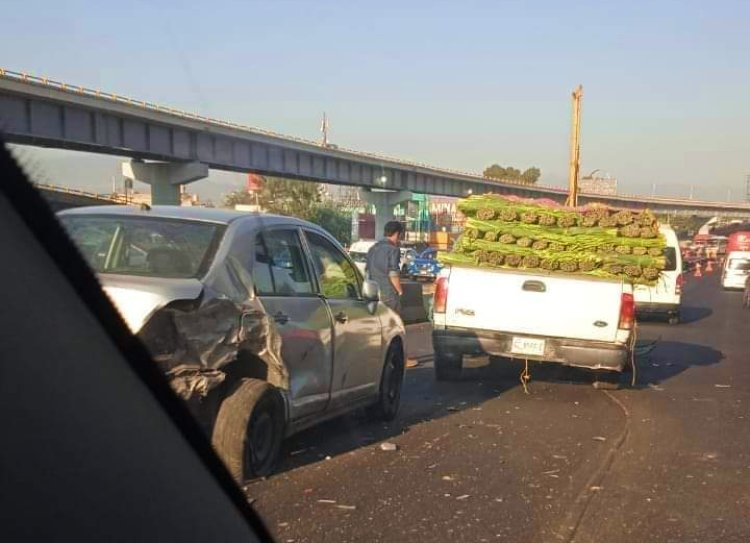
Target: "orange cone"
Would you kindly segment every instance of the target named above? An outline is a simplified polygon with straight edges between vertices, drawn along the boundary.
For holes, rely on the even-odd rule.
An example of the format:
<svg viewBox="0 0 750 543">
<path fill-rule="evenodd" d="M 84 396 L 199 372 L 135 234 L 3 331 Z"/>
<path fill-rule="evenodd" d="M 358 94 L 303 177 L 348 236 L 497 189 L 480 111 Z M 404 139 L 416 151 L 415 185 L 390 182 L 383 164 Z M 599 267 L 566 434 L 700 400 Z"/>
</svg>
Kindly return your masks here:
<svg viewBox="0 0 750 543">
<path fill-rule="evenodd" d="M 696 262 L 694 277 L 702 277 L 701 269 L 701 265 L 700 262 Z"/>
<path fill-rule="evenodd" d="M 708 260 L 707 263 L 706 269 L 706 273 L 711 273 L 713 270 L 712 264 L 712 260 Z"/>
</svg>

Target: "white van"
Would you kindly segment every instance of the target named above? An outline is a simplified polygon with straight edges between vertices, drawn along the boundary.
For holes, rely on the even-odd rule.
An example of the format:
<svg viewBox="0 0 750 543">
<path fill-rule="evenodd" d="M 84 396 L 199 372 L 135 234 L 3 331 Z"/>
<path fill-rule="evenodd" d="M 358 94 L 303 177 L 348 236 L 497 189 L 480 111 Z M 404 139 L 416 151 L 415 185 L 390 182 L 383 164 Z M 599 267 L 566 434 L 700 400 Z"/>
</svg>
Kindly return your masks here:
<svg viewBox="0 0 750 543">
<path fill-rule="evenodd" d="M 674 231 L 670 226 L 662 225 L 659 230 L 666 240 L 666 246 L 664 250 L 664 255 L 666 259 L 666 265 L 655 286 L 637 285 L 634 291 L 636 313 L 641 316 L 652 315 L 666 316 L 671 324 L 677 324 L 680 320 L 680 309 L 683 284 L 684 279 L 682 273 L 683 268 L 682 259 L 677 237 Z"/>
<path fill-rule="evenodd" d="M 722 287 L 726 290 L 731 289 L 745 289 L 747 279 L 750 272 L 750 251 L 733 251 L 727 254 L 724 265 L 722 269 L 721 282 Z"/>
<path fill-rule="evenodd" d="M 359 270 L 364 276 L 365 270 L 367 253 L 372 246 L 376 244 L 376 240 L 360 240 L 352 243 L 348 251 L 350 256 Z"/>
</svg>

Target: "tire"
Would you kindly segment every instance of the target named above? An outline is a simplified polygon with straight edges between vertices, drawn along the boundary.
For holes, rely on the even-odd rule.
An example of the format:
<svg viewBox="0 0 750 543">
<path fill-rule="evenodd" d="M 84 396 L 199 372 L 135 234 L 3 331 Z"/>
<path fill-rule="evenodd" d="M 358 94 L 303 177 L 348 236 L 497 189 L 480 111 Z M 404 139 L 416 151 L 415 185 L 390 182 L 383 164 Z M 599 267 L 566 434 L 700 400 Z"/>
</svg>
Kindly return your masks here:
<svg viewBox="0 0 750 543">
<path fill-rule="evenodd" d="M 284 411 L 281 397 L 272 386 L 264 381 L 253 379 L 242 379 L 221 404 L 212 433 L 212 445 L 236 481 L 241 484 L 246 480 L 269 475 L 274 469 L 282 443 L 284 430 Z"/>
<path fill-rule="evenodd" d="M 388 422 L 394 420 L 398 413 L 403 385 L 404 369 L 404 359 L 403 352 L 399 352 L 398 346 L 392 344 L 388 351 L 381 375 L 378 399 L 377 403 L 372 406 L 368 409 L 368 414 L 369 418 Z"/>
<path fill-rule="evenodd" d="M 463 355 L 441 353 L 435 352 L 434 361 L 435 376 L 437 381 L 452 381 L 459 380 L 461 375 L 463 359 Z"/>
<path fill-rule="evenodd" d="M 595 389 L 602 390 L 618 390 L 622 388 L 622 374 L 619 372 L 603 370 L 598 370 L 594 372 L 594 379 L 592 384 Z"/>
</svg>

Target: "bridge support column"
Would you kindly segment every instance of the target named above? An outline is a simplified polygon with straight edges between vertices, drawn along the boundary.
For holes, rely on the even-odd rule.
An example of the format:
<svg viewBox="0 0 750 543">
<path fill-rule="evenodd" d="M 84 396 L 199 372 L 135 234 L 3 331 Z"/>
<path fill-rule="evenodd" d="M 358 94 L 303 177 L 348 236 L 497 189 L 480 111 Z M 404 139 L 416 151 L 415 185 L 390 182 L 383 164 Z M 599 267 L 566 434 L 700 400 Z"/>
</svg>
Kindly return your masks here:
<svg viewBox="0 0 750 543">
<path fill-rule="evenodd" d="M 410 191 L 389 191 L 360 189 L 360 198 L 364 201 L 375 206 L 375 237 L 379 238 L 383 236 L 383 230 L 385 225 L 388 221 L 393 220 L 393 210 L 394 206 L 402 202 L 411 200 L 413 196 Z"/>
<path fill-rule="evenodd" d="M 204 178 L 208 176 L 208 166 L 199 162 L 183 163 L 151 162 L 130 161 L 122 163 L 122 172 L 125 177 L 151 185 L 151 197 L 152 205 L 181 205 L 181 186 Z"/>
</svg>

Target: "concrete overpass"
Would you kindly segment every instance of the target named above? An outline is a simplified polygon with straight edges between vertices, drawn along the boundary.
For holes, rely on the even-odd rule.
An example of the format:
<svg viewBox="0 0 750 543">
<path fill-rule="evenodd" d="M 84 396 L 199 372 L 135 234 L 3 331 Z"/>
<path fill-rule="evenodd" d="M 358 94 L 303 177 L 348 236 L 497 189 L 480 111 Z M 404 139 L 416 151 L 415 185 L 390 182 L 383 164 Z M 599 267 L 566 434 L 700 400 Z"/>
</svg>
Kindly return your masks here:
<svg viewBox="0 0 750 543">
<path fill-rule="evenodd" d="M 495 181 L 478 175 L 329 146 L 235 123 L 209 118 L 114 94 L 0 69 L 0 126 L 7 142 L 132 157 L 134 162 L 124 164 L 123 174 L 150 183 L 155 203 L 179 203 L 179 185 L 205 177 L 209 168 L 239 172 L 248 172 L 320 182 L 360 186 L 366 199 L 377 206 L 379 223 L 392 212 L 392 206 L 408 198 L 411 192 L 460 197 L 488 192 L 565 201 L 566 193 L 563 189 Z M 648 207 L 658 212 L 696 214 L 710 216 L 750 217 L 750 204 L 622 195 L 600 196 L 582 194 L 581 203 L 596 201 L 620 207 L 637 208 Z"/>
</svg>

